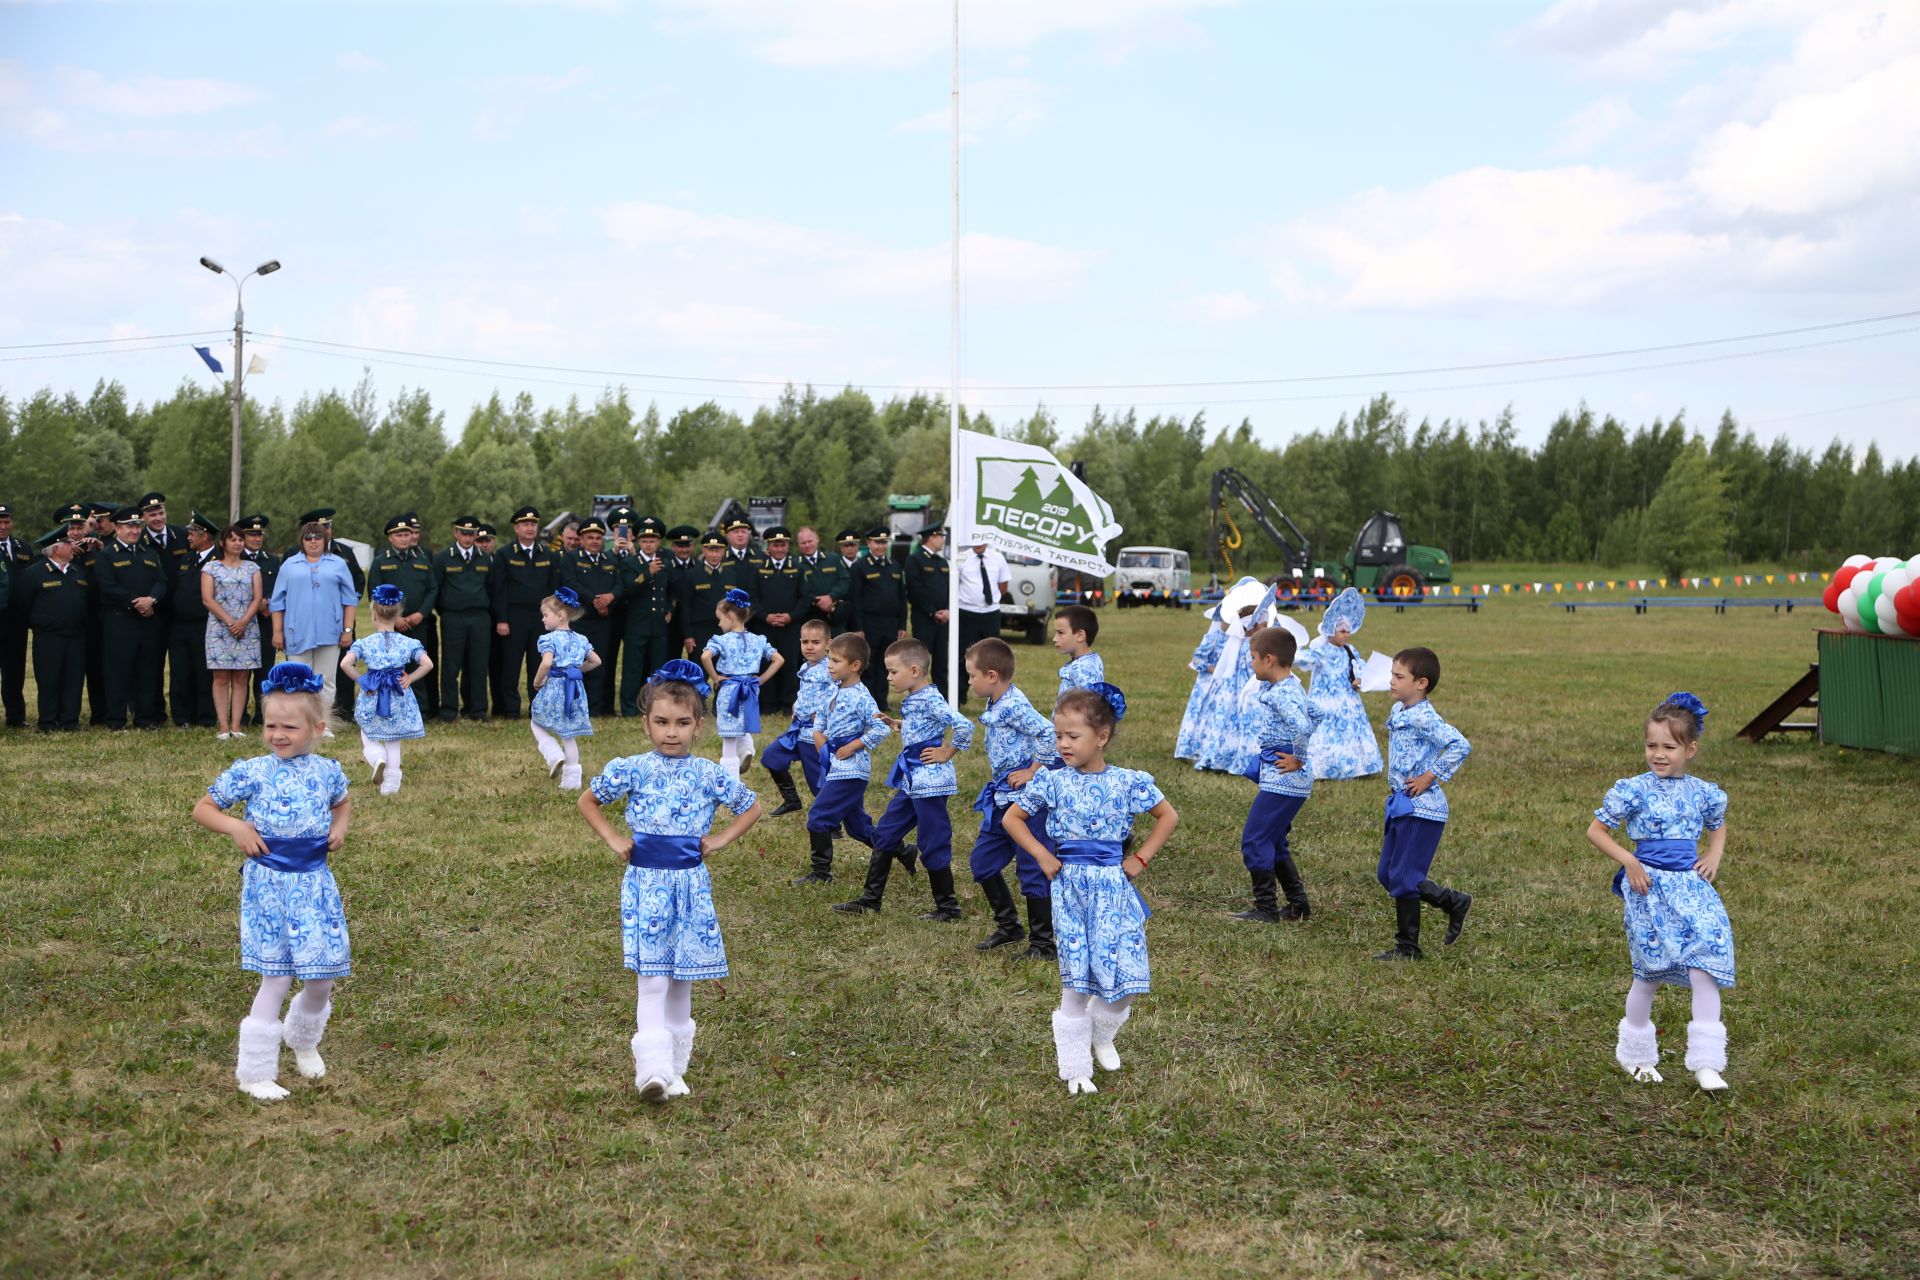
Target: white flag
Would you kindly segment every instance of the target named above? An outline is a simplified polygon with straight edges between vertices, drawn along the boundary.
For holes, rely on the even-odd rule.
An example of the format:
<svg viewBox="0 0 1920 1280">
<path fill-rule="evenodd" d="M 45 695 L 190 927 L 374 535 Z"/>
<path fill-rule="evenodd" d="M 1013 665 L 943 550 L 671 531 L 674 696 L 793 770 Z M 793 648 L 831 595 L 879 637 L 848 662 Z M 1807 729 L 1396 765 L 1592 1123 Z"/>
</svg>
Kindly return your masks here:
<svg viewBox="0 0 1920 1280">
<path fill-rule="evenodd" d="M 1078 572 L 1106 576 L 1114 571 L 1105 558 L 1107 544 L 1122 533 L 1110 506 L 1044 448 L 963 430 L 956 433 L 958 487 L 949 520 L 954 533 L 968 544 L 984 542 L 1001 550 L 1032 556 Z"/>
<path fill-rule="evenodd" d="M 267 368 L 267 361 L 261 356 L 256 354 L 249 358 L 247 374 L 257 374 L 264 373 Z"/>
</svg>

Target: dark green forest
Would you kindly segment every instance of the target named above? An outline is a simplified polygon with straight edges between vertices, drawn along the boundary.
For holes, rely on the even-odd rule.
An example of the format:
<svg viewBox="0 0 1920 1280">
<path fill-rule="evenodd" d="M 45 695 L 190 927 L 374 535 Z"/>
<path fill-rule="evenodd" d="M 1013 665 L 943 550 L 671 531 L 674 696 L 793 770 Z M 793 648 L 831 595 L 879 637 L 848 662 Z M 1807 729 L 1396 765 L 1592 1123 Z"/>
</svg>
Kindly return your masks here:
<svg viewBox="0 0 1920 1280">
<path fill-rule="evenodd" d="M 1188 547 L 1203 564 L 1211 472 L 1236 465 L 1273 496 L 1314 543 L 1316 554 L 1338 555 L 1373 508 L 1397 510 L 1411 539 L 1448 548 L 1456 559 L 1585 562 L 1600 568 L 1654 561 L 1677 572 L 1756 562 L 1826 569 L 1850 552 L 1906 554 L 1920 546 L 1920 462 L 1834 443 L 1818 454 L 1744 431 L 1730 413 L 1705 431 L 1679 417 L 1631 426 L 1583 407 L 1560 414 L 1534 448 L 1520 444 L 1515 421 L 1416 423 L 1384 396 L 1277 446 L 1259 440 L 1248 422 L 1218 429 L 1205 419 L 1097 409 L 1076 429 L 1042 409 L 1022 421 L 968 416 L 968 426 L 1040 444 L 1085 465 L 1088 482 L 1114 505 L 1128 541 Z M 792 524 L 865 525 L 882 516 L 888 492 L 945 494 L 947 406 L 935 395 L 877 402 L 862 391 L 792 390 L 748 418 L 709 402 L 665 416 L 613 390 L 592 403 L 539 408 L 528 394 L 476 403 L 454 431 L 425 393 L 402 391 L 383 402 L 366 380 L 353 390 L 304 397 L 294 405 L 247 403 L 243 509 L 271 515 L 277 537 L 303 509 L 332 505 L 341 534 L 375 541 L 391 512 L 418 510 L 434 543 L 458 513 L 499 521 L 517 504 L 582 509 L 593 493 L 630 492 L 642 512 L 700 524 L 729 496 L 786 495 Z M 217 519 L 225 515 L 231 404 L 222 391 L 189 383 L 154 405 L 132 404 L 119 384 L 102 381 L 88 398 L 44 392 L 0 401 L 0 495 L 36 533 L 63 501 L 129 499 L 150 488 L 166 493 L 178 519 L 195 505 Z"/>
</svg>

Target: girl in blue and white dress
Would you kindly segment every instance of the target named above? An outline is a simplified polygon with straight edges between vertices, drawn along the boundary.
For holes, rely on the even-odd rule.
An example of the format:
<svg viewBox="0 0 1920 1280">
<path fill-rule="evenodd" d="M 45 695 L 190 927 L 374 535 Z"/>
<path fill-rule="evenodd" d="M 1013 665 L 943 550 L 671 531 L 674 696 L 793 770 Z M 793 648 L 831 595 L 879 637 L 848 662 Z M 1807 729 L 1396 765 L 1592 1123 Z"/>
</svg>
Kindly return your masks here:
<svg viewBox="0 0 1920 1280">
<path fill-rule="evenodd" d="M 1200 713 L 1213 672 L 1227 639 L 1226 624 L 1219 620 L 1218 607 L 1206 613 L 1211 625 L 1193 652 L 1189 665 L 1195 673 L 1193 685 L 1177 735 L 1174 755 L 1176 759 L 1192 760 L 1199 750 Z"/>
<path fill-rule="evenodd" d="M 1051 1016 L 1058 1071 L 1070 1094 L 1098 1092 L 1092 1078 L 1095 1058 L 1103 1070 L 1116 1071 L 1122 1066 L 1113 1039 L 1130 1014 L 1133 997 L 1151 989 L 1144 925 L 1149 911 L 1132 882 L 1160 851 L 1179 819 L 1149 773 L 1107 765 L 1105 754 L 1127 705 L 1121 691 L 1107 683 L 1063 694 L 1053 719 L 1062 768 L 1040 770 L 1004 814 L 1005 830 L 1052 881 L 1052 911 L 1063 990 L 1061 1006 Z M 1132 854 L 1123 854 L 1122 843 L 1142 812 L 1153 816 L 1155 825 Z M 1028 822 L 1040 813 L 1058 856 L 1036 837 Z"/>
<path fill-rule="evenodd" d="M 1247 643 L 1254 615 L 1266 590 L 1258 579 L 1248 576 L 1236 583 L 1219 604 L 1219 616 L 1226 625 L 1224 642 L 1196 715 L 1194 768 L 1216 770 L 1238 775 L 1246 773 L 1259 753 L 1253 722 L 1241 714 L 1241 693 L 1251 677 L 1251 663 Z"/>
<path fill-rule="evenodd" d="M 404 608 L 404 594 L 398 586 L 382 583 L 371 592 L 375 632 L 356 641 L 340 661 L 340 672 L 357 683 L 354 717 L 360 730 L 363 753 L 382 796 L 397 793 L 402 783 L 401 741 L 426 736 L 421 711 L 410 686 L 433 671 L 434 664 L 419 641 L 394 630 Z M 409 673 L 407 664 L 418 661 L 419 667 Z"/>
<path fill-rule="evenodd" d="M 692 661 L 675 658 L 653 673 L 640 697 L 639 708 L 653 751 L 609 761 L 578 798 L 578 810 L 599 836 L 629 863 L 621 887 L 622 945 L 626 967 L 637 975 L 636 1031 L 631 1041 L 637 1089 L 648 1102 L 689 1094 L 685 1076 L 697 1027 L 691 1015 L 692 982 L 727 977 L 728 967 L 705 858 L 738 840 L 762 813 L 752 790 L 713 761 L 691 754 L 702 725 L 708 688 Z M 630 837 L 619 834 L 600 807 L 623 799 Z M 723 830 L 710 834 L 715 809 L 723 805 L 736 815 Z"/>
<path fill-rule="evenodd" d="M 1704 1091 L 1724 1090 L 1727 1034 L 1721 1018 L 1721 988 L 1735 985 L 1735 957 L 1730 921 L 1713 883 L 1725 849 L 1727 796 L 1718 786 L 1688 774 L 1709 712 L 1692 693 L 1675 692 L 1654 709 L 1645 724 L 1646 773 L 1617 781 L 1608 791 L 1587 831 L 1588 840 L 1620 865 L 1612 890 L 1623 898 L 1625 924 L 1634 978 L 1619 1027 L 1615 1058 L 1636 1080 L 1659 1083 L 1657 1033 L 1649 1015 L 1660 984 L 1690 986 L 1693 1000 L 1684 1062 Z M 1610 833 L 1623 825 L 1637 847 L 1628 853 Z"/>
<path fill-rule="evenodd" d="M 561 789 L 578 791 L 583 776 L 575 739 L 593 735 L 583 674 L 598 668 L 602 661 L 588 639 L 570 628 L 585 612 L 576 592 L 564 586 L 541 602 L 541 617 L 548 631 L 540 636 L 535 647 L 542 657 L 534 678 L 535 693 L 531 709 L 531 729 L 551 778 L 557 775 Z"/>
<path fill-rule="evenodd" d="M 1367 777 L 1381 772 L 1383 764 L 1379 746 L 1360 695 L 1359 680 L 1365 661 L 1349 641 L 1363 626 L 1367 604 L 1358 589 L 1348 587 L 1329 603 L 1318 626 L 1319 633 L 1295 659 L 1294 670 L 1313 673 L 1307 699 L 1317 718 L 1310 763 L 1315 780 Z"/>
<path fill-rule="evenodd" d="M 317 1049 L 330 1015 L 332 982 L 350 974 L 349 938 L 340 893 L 328 865 L 328 855 L 341 847 L 351 818 L 347 777 L 338 762 L 311 753 L 327 725 L 323 678 L 303 663 L 280 663 L 271 669 L 262 685 L 263 738 L 270 754 L 235 761 L 199 799 L 191 815 L 200 825 L 230 837 L 244 855 L 240 912 L 241 967 L 262 977 L 251 1008 L 240 1024 L 236 1076 L 240 1090 L 259 1100 L 279 1100 L 288 1094 L 276 1081 L 281 1043 L 293 1049 L 301 1076 L 319 1079 L 327 1068 Z M 296 976 L 304 983 L 282 1020 L 282 1009 Z M 224 811 L 244 803 L 244 816 L 236 818 Z"/>
<path fill-rule="evenodd" d="M 770 679 L 782 667 L 784 659 L 764 636 L 745 630 L 752 608 L 751 596 L 740 588 L 730 588 L 714 608 L 719 629 L 707 642 L 700 656 L 709 681 L 716 688 L 715 713 L 722 744 L 721 765 L 736 779 L 752 764 L 755 746 L 752 735 L 760 731 L 759 692 L 763 681 Z"/>
</svg>

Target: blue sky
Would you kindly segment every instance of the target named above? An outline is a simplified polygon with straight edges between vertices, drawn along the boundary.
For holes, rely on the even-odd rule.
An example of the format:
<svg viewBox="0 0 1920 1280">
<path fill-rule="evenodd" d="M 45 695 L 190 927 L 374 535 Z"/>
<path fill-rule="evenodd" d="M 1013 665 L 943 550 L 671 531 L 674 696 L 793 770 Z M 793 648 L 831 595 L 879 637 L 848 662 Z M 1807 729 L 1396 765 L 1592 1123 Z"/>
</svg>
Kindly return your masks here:
<svg viewBox="0 0 1920 1280">
<path fill-rule="evenodd" d="M 1524 440 L 1580 400 L 1635 423 L 1682 410 L 1704 427 L 1728 407 L 1766 438 L 1876 440 L 1903 457 L 1920 437 L 1920 333 L 1920 318 L 1656 355 L 1463 373 L 1234 385 L 1230 383 L 1509 361 L 1710 339 L 1919 310 L 1920 7 L 1888 0 L 1563 0 L 1559 3 L 1282 3 L 1278 0 L 965 0 L 964 371 L 968 402 L 1009 418 L 1045 400 L 1071 429 L 1096 401 L 1251 421 L 1268 440 L 1329 423 L 1376 391 L 1394 391 L 1414 418 L 1483 420 L 1512 404 Z M 0 346 L 221 329 L 231 323 L 231 287 L 195 265 L 201 253 L 242 269 L 278 256 L 283 272 L 247 286 L 248 322 L 269 365 L 248 390 L 286 401 L 372 373 L 380 393 L 424 385 L 457 424 L 494 387 L 552 403 L 620 381 L 667 412 L 709 396 L 747 412 L 785 381 L 940 388 L 947 381 L 948 23 L 947 0 L 618 0 L 608 4 L 0 6 Z M 117 377 L 146 400 L 204 373 L 179 341 L 0 363 L 0 388 L 12 396 Z M 1837 339 L 1838 344 L 1665 369 L 1606 370 Z M 446 356 L 617 371 L 630 378 L 450 363 Z M 429 354 L 321 353 L 312 340 Z"/>
</svg>

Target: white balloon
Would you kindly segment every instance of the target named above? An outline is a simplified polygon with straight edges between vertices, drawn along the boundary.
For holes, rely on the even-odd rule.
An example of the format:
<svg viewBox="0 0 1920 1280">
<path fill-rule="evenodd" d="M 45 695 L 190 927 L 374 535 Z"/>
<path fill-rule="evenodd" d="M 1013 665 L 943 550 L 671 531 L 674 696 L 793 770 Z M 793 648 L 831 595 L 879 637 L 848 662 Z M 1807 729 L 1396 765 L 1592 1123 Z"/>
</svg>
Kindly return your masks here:
<svg viewBox="0 0 1920 1280">
<path fill-rule="evenodd" d="M 1876 602 L 1876 616 L 1882 631 L 1886 634 L 1894 636 L 1906 636 L 1910 634 L 1898 625 L 1897 612 L 1890 594 L 1883 594 Z"/>
<path fill-rule="evenodd" d="M 1916 575 L 1920 575 L 1920 554 L 1916 554 L 1907 561 L 1908 566 Z"/>
<path fill-rule="evenodd" d="M 1883 579 L 1883 598 L 1891 597 L 1914 580 L 1914 571 L 1903 563 L 1889 570 Z"/>
<path fill-rule="evenodd" d="M 1842 567 L 1858 567 L 1872 563 L 1872 557 L 1862 554 L 1857 554 L 1847 558 L 1843 563 Z"/>
<path fill-rule="evenodd" d="M 1875 559 L 1872 563 L 1874 571 L 1883 571 L 1905 563 L 1901 558 L 1889 556 L 1883 556 Z"/>
<path fill-rule="evenodd" d="M 1853 631 L 1865 631 L 1864 625 L 1859 621 L 1858 598 L 1854 585 L 1849 585 L 1840 595 L 1838 602 L 1838 614 L 1846 629 Z"/>
</svg>

